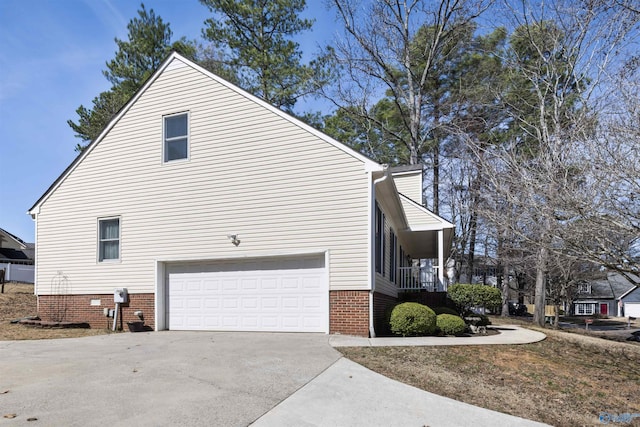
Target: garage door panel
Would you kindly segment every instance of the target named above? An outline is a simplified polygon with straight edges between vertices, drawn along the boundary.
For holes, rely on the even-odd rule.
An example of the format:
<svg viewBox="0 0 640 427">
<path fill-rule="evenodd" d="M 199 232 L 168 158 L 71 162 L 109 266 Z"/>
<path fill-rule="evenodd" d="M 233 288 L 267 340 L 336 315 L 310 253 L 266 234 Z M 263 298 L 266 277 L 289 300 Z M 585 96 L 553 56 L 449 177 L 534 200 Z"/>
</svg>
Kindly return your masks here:
<svg viewBox="0 0 640 427">
<path fill-rule="evenodd" d="M 219 319 L 218 316 L 212 316 L 214 317 L 209 316 L 205 316 L 203 322 L 203 326 L 207 329 L 216 329 L 220 327 Z"/>
<path fill-rule="evenodd" d="M 223 283 L 222 287 L 224 291 L 228 292 L 233 291 L 237 291 L 239 287 L 238 280 L 235 278 L 229 278 L 231 279 L 226 279 L 221 283 Z"/>
<path fill-rule="evenodd" d="M 210 297 L 206 296 L 204 297 L 203 298 L 203 304 L 205 309 L 218 309 L 220 306 L 220 301 L 218 297 Z"/>
<path fill-rule="evenodd" d="M 245 297 L 241 299 L 242 303 L 242 308 L 245 310 L 249 310 L 256 311 L 258 308 L 259 303 L 259 299 L 256 297 Z"/>
<path fill-rule="evenodd" d="M 260 289 L 263 290 L 273 291 L 278 289 L 278 282 L 276 278 L 261 278 L 259 279 L 260 283 Z"/>
<path fill-rule="evenodd" d="M 225 310 L 234 310 L 238 309 L 239 303 L 238 298 L 232 297 L 233 298 L 226 297 L 222 299 L 222 308 Z"/>
<path fill-rule="evenodd" d="M 274 297 L 262 297 L 261 299 L 260 297 L 261 308 L 264 310 L 277 310 L 278 308 L 278 298 Z"/>
<path fill-rule="evenodd" d="M 243 291 L 249 290 L 256 291 L 258 288 L 258 280 L 256 279 L 242 279 L 241 283 L 241 287 Z"/>
<path fill-rule="evenodd" d="M 253 265 L 271 267 L 266 270 L 251 269 L 249 264 L 232 263 L 219 266 L 200 264 L 169 266 L 167 280 L 169 303 L 169 329 L 261 331 L 328 332 L 328 294 L 327 275 L 324 268 L 300 268 L 304 263 L 296 259 L 278 263 L 280 268 L 276 268 L 273 259 Z M 316 267 L 320 264 L 316 261 L 307 264 Z M 233 271 L 228 268 L 232 265 L 238 269 Z M 289 265 L 293 269 L 282 269 Z"/>
<path fill-rule="evenodd" d="M 278 316 L 274 315 L 266 315 L 262 314 L 260 317 L 261 321 L 261 327 L 267 329 L 267 330 L 272 329 L 274 330 L 278 328 Z"/>
<path fill-rule="evenodd" d="M 625 316 L 629 316 L 633 317 L 640 318 L 640 303 L 625 303 L 624 307 L 625 311 Z"/>
<path fill-rule="evenodd" d="M 287 290 L 295 290 L 299 288 L 300 286 L 300 278 L 298 277 L 283 277 L 281 284 L 282 289 Z"/>
<path fill-rule="evenodd" d="M 302 305 L 305 310 L 314 309 L 320 309 L 322 305 L 322 299 L 317 297 L 305 297 L 302 299 L 303 303 Z"/>
<path fill-rule="evenodd" d="M 192 279 L 187 281 L 185 286 L 183 286 L 184 291 L 191 292 L 202 292 L 203 290 L 203 281 L 198 279 Z"/>
<path fill-rule="evenodd" d="M 302 281 L 302 288 L 308 290 L 316 290 L 320 289 L 323 285 L 322 286 L 322 281 L 317 278 L 303 278 Z"/>
<path fill-rule="evenodd" d="M 204 286 L 203 290 L 208 293 L 214 291 L 218 291 L 220 288 L 220 282 L 221 281 L 217 280 L 204 279 L 203 282 Z"/>
</svg>

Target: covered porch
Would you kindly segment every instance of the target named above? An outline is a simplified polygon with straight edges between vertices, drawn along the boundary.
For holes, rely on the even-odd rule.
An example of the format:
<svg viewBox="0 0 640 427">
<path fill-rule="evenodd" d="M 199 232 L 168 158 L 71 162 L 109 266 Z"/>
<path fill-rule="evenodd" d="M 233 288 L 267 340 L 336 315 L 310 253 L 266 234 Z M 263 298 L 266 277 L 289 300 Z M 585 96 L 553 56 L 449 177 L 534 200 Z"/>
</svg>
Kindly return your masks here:
<svg viewBox="0 0 640 427">
<path fill-rule="evenodd" d="M 400 232 L 410 257 L 397 267 L 397 283 L 398 292 L 413 292 L 417 291 L 440 292 L 447 292 L 448 278 L 446 270 L 446 263 L 449 256 L 453 234 L 453 227 L 448 227 L 449 223 L 438 217 L 443 223 L 429 226 L 434 230 L 410 229 Z"/>
<path fill-rule="evenodd" d="M 389 290 L 388 285 L 393 286 L 394 293 L 423 291 L 434 292 L 446 292 L 448 284 L 446 264 L 450 254 L 453 237 L 454 225 L 430 211 L 419 203 L 399 192 L 392 180 L 382 180 L 376 188 L 376 201 L 381 205 L 384 215 L 382 222 L 389 228 L 384 230 L 384 238 L 390 242 L 380 242 L 379 235 L 383 232 L 380 228 L 381 221 L 376 217 L 376 247 L 382 246 L 383 255 L 376 253 L 376 264 L 383 260 L 383 268 L 377 267 L 377 282 Z M 413 197 L 420 197 L 422 191 L 417 191 Z M 384 254 L 388 250 L 389 260 Z"/>
</svg>

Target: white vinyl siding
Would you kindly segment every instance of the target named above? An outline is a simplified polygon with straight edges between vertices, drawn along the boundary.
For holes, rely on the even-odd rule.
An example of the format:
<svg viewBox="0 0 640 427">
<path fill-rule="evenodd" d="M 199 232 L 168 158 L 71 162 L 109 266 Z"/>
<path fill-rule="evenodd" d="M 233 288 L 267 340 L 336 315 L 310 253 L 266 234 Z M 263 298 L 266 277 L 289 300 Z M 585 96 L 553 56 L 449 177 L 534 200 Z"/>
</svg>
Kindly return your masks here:
<svg viewBox="0 0 640 427">
<path fill-rule="evenodd" d="M 365 170 L 363 161 L 337 148 L 190 67 L 172 64 L 141 96 L 103 140 L 99 142 L 41 205 L 38 217 L 38 292 L 44 294 L 51 293 L 50 282 L 60 270 L 68 277 L 74 294 L 112 292 L 115 283 L 126 284 L 130 292 L 155 292 L 156 261 L 220 259 L 329 251 L 330 290 L 367 289 L 370 249 L 368 245 L 370 175 Z M 189 111 L 189 162 L 173 162 L 170 167 L 162 163 L 162 117 L 180 111 Z M 96 218 L 110 212 L 127 217 L 120 233 L 127 238 L 121 249 L 121 263 L 95 263 Z M 237 233 L 242 243 L 235 248 L 226 237 Z"/>
<path fill-rule="evenodd" d="M 425 227 L 437 226 L 441 224 L 441 220 L 433 214 L 428 213 L 414 204 L 404 198 L 400 197 L 400 200 L 409 226 L 412 230 L 416 229 L 418 230 Z"/>
<path fill-rule="evenodd" d="M 422 175 L 421 171 L 413 171 L 411 172 L 406 172 L 397 174 L 393 174 L 393 179 L 398 192 L 404 195 L 417 203 L 422 204 Z"/>
</svg>

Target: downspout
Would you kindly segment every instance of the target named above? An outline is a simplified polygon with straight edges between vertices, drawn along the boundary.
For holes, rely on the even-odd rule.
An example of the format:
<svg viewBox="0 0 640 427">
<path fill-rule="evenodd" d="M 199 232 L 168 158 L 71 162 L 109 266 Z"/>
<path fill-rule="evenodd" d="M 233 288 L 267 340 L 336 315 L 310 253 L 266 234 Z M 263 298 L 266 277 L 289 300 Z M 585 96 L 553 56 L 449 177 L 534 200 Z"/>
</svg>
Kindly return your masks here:
<svg viewBox="0 0 640 427">
<path fill-rule="evenodd" d="M 389 176 L 388 164 L 383 164 L 384 175 L 381 177 L 373 181 L 371 192 L 370 229 L 370 240 L 371 244 L 370 249 L 370 256 L 372 261 L 370 264 L 370 287 L 369 310 L 369 332 L 371 338 L 375 338 L 374 317 L 374 307 L 373 302 L 376 282 L 375 277 L 376 266 L 375 263 L 376 259 L 375 254 L 375 217 L 376 195 L 376 185 L 386 180 Z"/>
<path fill-rule="evenodd" d="M 34 258 L 33 262 L 34 268 L 34 295 L 38 296 L 38 266 L 37 262 L 38 258 L 38 215 L 40 212 L 39 206 L 36 212 L 30 211 L 26 213 L 31 216 L 31 217 L 34 222 L 35 231 L 34 240 Z M 39 313 L 39 304 L 40 300 L 37 297 L 37 310 Z"/>
</svg>

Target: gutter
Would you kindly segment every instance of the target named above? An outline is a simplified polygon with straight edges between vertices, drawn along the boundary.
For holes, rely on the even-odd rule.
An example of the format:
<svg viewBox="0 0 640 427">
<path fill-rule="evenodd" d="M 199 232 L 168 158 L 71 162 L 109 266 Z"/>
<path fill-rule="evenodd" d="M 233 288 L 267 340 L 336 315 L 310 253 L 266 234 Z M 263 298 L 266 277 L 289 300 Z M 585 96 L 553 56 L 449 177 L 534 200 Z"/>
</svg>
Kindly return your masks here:
<svg viewBox="0 0 640 427">
<path fill-rule="evenodd" d="M 369 332 L 371 339 L 376 337 L 374 325 L 374 312 L 373 301 L 375 289 L 375 273 L 376 269 L 375 262 L 375 217 L 376 195 L 376 185 L 386 180 L 390 175 L 388 164 L 382 164 L 384 175 L 381 177 L 373 181 L 371 190 L 370 231 L 370 242 L 372 243 L 370 247 L 370 256 L 372 261 L 370 264 L 370 287 L 369 310 Z"/>
</svg>

